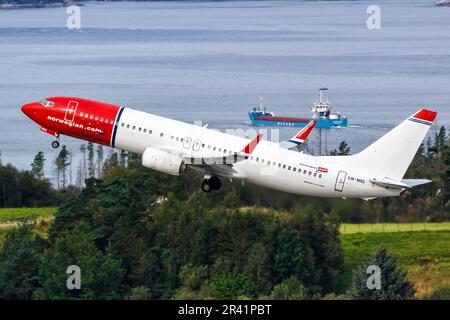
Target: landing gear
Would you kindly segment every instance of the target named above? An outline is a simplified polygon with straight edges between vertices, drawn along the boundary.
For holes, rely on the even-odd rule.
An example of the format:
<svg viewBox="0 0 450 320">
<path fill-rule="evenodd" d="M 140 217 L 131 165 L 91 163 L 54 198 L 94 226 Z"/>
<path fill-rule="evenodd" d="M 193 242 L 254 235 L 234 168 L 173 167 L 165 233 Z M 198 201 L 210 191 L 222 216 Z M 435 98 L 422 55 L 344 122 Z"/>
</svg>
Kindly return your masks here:
<svg viewBox="0 0 450 320">
<path fill-rule="evenodd" d="M 202 191 L 207 192 L 209 192 L 213 190 L 217 190 L 221 188 L 221 183 L 220 179 L 216 176 L 213 176 L 209 178 L 205 178 L 202 183 L 201 186 Z"/>
<path fill-rule="evenodd" d="M 56 140 L 52 142 L 51 145 L 52 147 L 56 149 L 56 147 L 57 149 L 60 145 L 59 141 Z"/>
</svg>

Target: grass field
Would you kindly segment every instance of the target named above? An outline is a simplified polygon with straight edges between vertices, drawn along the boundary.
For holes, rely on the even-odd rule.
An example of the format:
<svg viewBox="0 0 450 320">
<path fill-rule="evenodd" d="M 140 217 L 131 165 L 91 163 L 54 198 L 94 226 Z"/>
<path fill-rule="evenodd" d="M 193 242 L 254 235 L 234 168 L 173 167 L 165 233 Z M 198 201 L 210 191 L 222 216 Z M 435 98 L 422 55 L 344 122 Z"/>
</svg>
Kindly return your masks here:
<svg viewBox="0 0 450 320">
<path fill-rule="evenodd" d="M 16 221 L 24 219 L 35 219 L 39 217 L 46 217 L 55 215 L 58 207 L 44 207 L 42 208 L 0 208 L 0 223 L 4 223 L 12 221 Z"/>
<path fill-rule="evenodd" d="M 408 272 L 408 277 L 415 285 L 417 289 L 416 297 L 421 298 L 427 297 L 431 292 L 441 285 L 450 285 L 450 231 L 412 231 L 414 232 L 357 233 L 341 235 L 341 241 L 345 257 L 345 271 L 342 277 L 342 286 L 347 287 L 351 286 L 352 270 L 366 262 L 381 244 L 384 244 L 390 254 L 398 258 L 398 265 Z"/>
<path fill-rule="evenodd" d="M 450 222 L 445 222 L 441 223 L 390 223 L 368 224 L 341 224 L 340 229 L 341 234 L 368 233 L 391 232 L 399 232 L 422 231 L 441 231 L 445 230 L 450 231 Z"/>
</svg>

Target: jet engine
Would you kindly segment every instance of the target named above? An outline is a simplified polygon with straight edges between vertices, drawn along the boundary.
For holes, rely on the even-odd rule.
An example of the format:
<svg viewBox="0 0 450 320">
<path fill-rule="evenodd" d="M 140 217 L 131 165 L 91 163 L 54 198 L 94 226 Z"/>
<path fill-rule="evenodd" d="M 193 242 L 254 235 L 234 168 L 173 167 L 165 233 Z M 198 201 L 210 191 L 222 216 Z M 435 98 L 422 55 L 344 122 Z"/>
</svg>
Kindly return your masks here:
<svg viewBox="0 0 450 320">
<path fill-rule="evenodd" d="M 159 149 L 149 147 L 145 149 L 145 150 L 142 156 L 142 164 L 143 166 L 154 170 L 173 175 L 178 175 L 186 171 L 186 166 L 182 158 L 178 156 Z"/>
</svg>

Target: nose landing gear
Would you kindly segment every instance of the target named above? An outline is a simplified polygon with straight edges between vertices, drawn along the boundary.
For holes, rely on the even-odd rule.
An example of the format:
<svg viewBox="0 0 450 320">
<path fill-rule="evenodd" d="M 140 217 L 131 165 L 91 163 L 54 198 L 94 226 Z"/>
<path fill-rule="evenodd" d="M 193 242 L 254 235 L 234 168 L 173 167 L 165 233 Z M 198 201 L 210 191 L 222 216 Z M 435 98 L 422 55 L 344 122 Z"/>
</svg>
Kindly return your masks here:
<svg viewBox="0 0 450 320">
<path fill-rule="evenodd" d="M 59 141 L 56 140 L 52 142 L 51 145 L 52 147 L 56 149 L 57 148 L 58 148 L 60 144 Z"/>
<path fill-rule="evenodd" d="M 220 179 L 216 176 L 213 176 L 209 178 L 205 178 L 202 183 L 201 186 L 202 191 L 207 192 L 209 192 L 213 190 L 217 190 L 221 188 L 221 183 Z"/>
</svg>

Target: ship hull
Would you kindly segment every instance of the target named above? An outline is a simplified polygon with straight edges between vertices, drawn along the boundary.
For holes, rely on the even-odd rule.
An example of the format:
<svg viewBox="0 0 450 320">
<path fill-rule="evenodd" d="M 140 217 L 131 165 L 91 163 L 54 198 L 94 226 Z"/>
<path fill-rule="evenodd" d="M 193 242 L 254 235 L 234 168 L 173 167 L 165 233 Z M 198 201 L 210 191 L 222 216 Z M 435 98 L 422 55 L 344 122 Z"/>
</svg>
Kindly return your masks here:
<svg viewBox="0 0 450 320">
<path fill-rule="evenodd" d="M 263 119 L 259 119 L 254 116 L 250 111 L 248 114 L 251 121 L 252 125 L 259 126 L 264 126 L 287 127 L 304 127 L 312 120 L 317 120 L 315 127 L 318 128 L 326 128 L 343 127 L 347 127 L 348 123 L 347 118 L 328 119 L 322 118 L 299 118 L 277 117 L 263 117 Z"/>
</svg>

